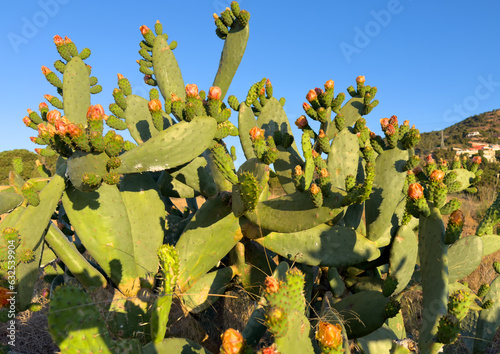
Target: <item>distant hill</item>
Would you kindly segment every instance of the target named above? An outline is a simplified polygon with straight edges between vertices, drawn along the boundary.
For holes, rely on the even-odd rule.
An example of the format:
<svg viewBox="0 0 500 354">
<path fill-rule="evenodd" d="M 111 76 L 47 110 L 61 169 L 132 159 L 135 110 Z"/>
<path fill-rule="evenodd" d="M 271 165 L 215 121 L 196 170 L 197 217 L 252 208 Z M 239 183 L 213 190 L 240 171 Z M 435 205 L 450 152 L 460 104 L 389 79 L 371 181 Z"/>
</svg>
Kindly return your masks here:
<svg viewBox="0 0 500 354">
<path fill-rule="evenodd" d="M 471 147 L 470 142 L 480 142 L 492 144 L 500 144 L 500 114 L 500 109 L 491 111 L 472 116 L 443 130 L 444 142 L 444 147 L 448 150 L 453 147 L 462 148 L 466 149 Z M 416 149 L 417 154 L 422 155 L 427 155 L 441 147 L 441 130 L 424 133 L 421 133 L 422 138 Z M 476 137 L 467 137 L 467 134 L 478 131 L 480 135 Z"/>
<path fill-rule="evenodd" d="M 55 170 L 55 164 L 57 159 L 57 155 L 51 158 L 45 158 L 38 155 L 25 149 L 16 149 L 7 151 L 0 152 L 0 185 L 7 185 L 9 172 L 13 170 L 12 162 L 13 158 L 18 157 L 22 158 L 23 162 L 23 170 L 21 175 L 25 180 L 30 178 L 39 176 L 36 166 L 36 160 L 38 160 L 48 168 L 53 173 Z"/>
</svg>

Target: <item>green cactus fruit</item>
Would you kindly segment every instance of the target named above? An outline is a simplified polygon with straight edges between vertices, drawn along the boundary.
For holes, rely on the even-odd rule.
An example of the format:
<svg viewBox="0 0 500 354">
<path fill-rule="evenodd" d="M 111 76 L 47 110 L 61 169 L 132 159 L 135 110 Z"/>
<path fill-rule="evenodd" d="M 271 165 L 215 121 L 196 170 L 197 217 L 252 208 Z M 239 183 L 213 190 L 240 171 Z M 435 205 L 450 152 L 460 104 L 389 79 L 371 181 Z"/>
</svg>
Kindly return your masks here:
<svg viewBox="0 0 500 354">
<path fill-rule="evenodd" d="M 389 275 L 385 280 L 383 286 L 383 295 L 387 297 L 391 296 L 394 293 L 398 286 L 398 279 Z"/>
<path fill-rule="evenodd" d="M 494 262 L 493 265 L 493 267 L 497 274 L 500 274 L 500 262 Z"/>
<path fill-rule="evenodd" d="M 403 169 L 406 171 L 410 171 L 412 170 L 420 164 L 420 160 L 419 156 L 415 155 L 411 156 L 410 157 L 405 165 Z"/>
<path fill-rule="evenodd" d="M 440 318 L 437 333 L 437 340 L 439 343 L 448 344 L 454 343 L 457 339 L 459 335 L 460 331 L 460 323 L 458 319 L 454 315 L 450 314 L 446 314 Z"/>
<path fill-rule="evenodd" d="M 113 171 L 112 171 L 105 173 L 101 181 L 109 185 L 115 185 L 119 183 L 120 181 L 120 175 Z"/>
<path fill-rule="evenodd" d="M 23 195 L 26 199 L 29 204 L 35 206 L 35 207 L 39 205 L 40 203 L 40 198 L 35 188 L 32 183 L 28 181 L 23 185 L 22 190 Z"/>
<path fill-rule="evenodd" d="M 120 119 L 115 116 L 111 115 L 111 117 L 110 115 L 106 121 L 106 124 L 111 128 L 117 130 L 123 130 L 127 129 L 127 123 Z"/>
<path fill-rule="evenodd" d="M 457 290 L 449 296 L 448 308 L 448 312 L 456 317 L 458 321 L 462 321 L 466 316 L 468 312 L 473 299 L 470 294 L 470 293 L 463 290 Z"/>
<path fill-rule="evenodd" d="M 323 194 L 320 187 L 314 183 L 310 186 L 309 190 L 309 194 L 314 205 L 318 208 L 322 206 L 323 204 Z"/>
<path fill-rule="evenodd" d="M 253 211 L 255 208 L 259 198 L 262 191 L 262 188 L 256 178 L 252 173 L 248 172 L 244 172 L 238 176 L 238 182 L 240 193 L 242 199 L 244 204 L 245 210 Z"/>
<path fill-rule="evenodd" d="M 478 290 L 477 295 L 477 296 L 481 298 L 485 296 L 489 291 L 490 289 L 490 285 L 486 283 L 483 283 Z"/>
<path fill-rule="evenodd" d="M 386 318 L 392 318 L 396 316 L 397 316 L 401 309 L 401 304 L 398 300 L 392 299 L 385 305 L 384 310 L 384 314 Z"/>
<path fill-rule="evenodd" d="M 6 245 L 13 245 L 16 249 L 19 245 L 21 240 L 18 230 L 15 229 L 11 227 L 6 227 L 2 232 L 2 236 L 3 240 Z"/>
<path fill-rule="evenodd" d="M 174 247 L 169 245 L 163 245 L 157 250 L 157 255 L 160 263 L 162 278 L 164 286 L 164 292 L 169 293 L 173 292 L 179 273 L 179 257 L 178 253 Z"/>
<path fill-rule="evenodd" d="M 235 172 L 234 163 L 225 146 L 217 143 L 214 147 L 211 148 L 212 155 L 214 159 L 215 164 L 226 180 L 233 184 L 238 184 L 238 178 Z"/>
<path fill-rule="evenodd" d="M 98 175 L 94 173 L 89 173 L 87 172 L 82 175 L 82 185 L 91 190 L 93 190 L 97 189 L 100 185 L 102 181 L 102 176 Z"/>
</svg>

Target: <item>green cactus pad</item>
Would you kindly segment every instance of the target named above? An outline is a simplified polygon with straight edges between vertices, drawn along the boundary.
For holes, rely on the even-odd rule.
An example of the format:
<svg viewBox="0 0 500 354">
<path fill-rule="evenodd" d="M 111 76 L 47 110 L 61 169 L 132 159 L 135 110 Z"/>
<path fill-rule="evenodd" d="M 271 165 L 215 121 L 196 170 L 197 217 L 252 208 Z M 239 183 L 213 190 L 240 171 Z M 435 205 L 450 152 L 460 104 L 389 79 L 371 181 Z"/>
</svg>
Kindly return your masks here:
<svg viewBox="0 0 500 354">
<path fill-rule="evenodd" d="M 408 152 L 398 148 L 386 150 L 377 157 L 375 165 L 375 178 L 373 184 L 373 190 L 369 198 L 365 203 L 367 231 L 369 239 L 376 242 L 381 247 L 389 244 L 392 236 L 395 232 L 397 227 L 394 223 L 394 214 L 399 203 L 405 198 L 402 191 L 406 176 L 406 174 L 403 170 L 405 164 L 408 158 Z"/>
<path fill-rule="evenodd" d="M 285 149 L 281 146 L 278 146 L 278 157 L 274 164 L 274 168 L 277 175 L 279 181 L 285 192 L 288 194 L 294 193 L 296 190 L 292 177 L 292 172 L 297 165 L 303 165 L 304 163 L 302 160 L 291 147 Z"/>
<path fill-rule="evenodd" d="M 109 158 L 105 153 L 89 153 L 77 150 L 68 160 L 68 167 L 67 174 L 74 187 L 83 192 L 89 192 L 95 190 L 99 185 L 93 187 L 83 182 L 83 175 L 91 173 L 101 178 L 107 173 L 106 164 Z"/>
<path fill-rule="evenodd" d="M 343 299 L 332 306 L 339 314 L 343 320 L 346 330 L 348 338 L 351 339 L 363 337 L 371 333 L 382 326 L 385 321 L 384 308 L 388 300 L 381 292 L 375 291 L 363 291 Z"/>
<path fill-rule="evenodd" d="M 69 286 L 65 286 L 58 289 L 55 293 L 50 302 L 48 319 L 50 334 L 63 353 L 71 353 L 78 349 L 98 353 L 113 353 L 110 349 L 113 345 L 104 321 L 101 316 L 97 307 L 86 293 L 75 287 Z"/>
<path fill-rule="evenodd" d="M 315 266 L 320 266 L 339 267 L 356 264 L 366 260 L 370 261 L 379 257 L 380 253 L 375 244 L 357 233 L 352 229 L 337 226 L 331 227 L 325 224 L 322 224 L 307 230 L 298 232 L 282 233 L 273 232 L 262 238 L 254 240 L 266 248 L 284 257 L 297 262 Z"/>
<path fill-rule="evenodd" d="M 151 342 L 142 348 L 142 354 L 155 354 L 159 353 L 180 354 L 212 354 L 212 353 L 200 345 L 190 340 L 181 338 L 168 338 L 159 343 L 155 343 Z"/>
<path fill-rule="evenodd" d="M 358 167 L 359 151 L 359 146 L 358 137 L 347 129 L 343 129 L 342 131 L 336 134 L 330 148 L 327 162 L 332 181 L 332 186 L 342 189 L 345 189 L 345 178 L 349 175 L 356 176 Z"/>
<path fill-rule="evenodd" d="M 248 23 L 246 26 L 242 27 L 238 21 L 235 21 L 232 27 L 226 37 L 219 64 L 216 76 L 212 85 L 221 88 L 221 100 L 225 97 L 235 74 L 244 54 L 249 36 L 249 28 Z"/>
<path fill-rule="evenodd" d="M 496 235 L 482 235 L 481 237 L 480 235 L 482 242 L 483 240 L 483 257 L 491 254 L 497 252 L 500 248 L 500 236 Z"/>
<path fill-rule="evenodd" d="M 192 188 L 207 198 L 209 198 L 215 195 L 217 191 L 217 187 L 213 178 L 207 166 L 207 160 L 203 157 L 199 156 L 184 166 L 168 171 L 169 174 L 178 181 Z"/>
<path fill-rule="evenodd" d="M 423 294 L 423 322 L 420 333 L 419 349 L 427 353 L 434 344 L 434 338 L 437 333 L 437 329 L 440 317 L 447 313 L 448 293 L 448 264 L 447 247 L 444 243 L 444 234 L 445 230 L 441 215 L 438 208 L 431 206 L 431 213 L 429 217 L 421 216 L 419 224 L 419 256 L 421 268 L 421 279 Z"/>
<path fill-rule="evenodd" d="M 256 157 L 251 139 L 249 133 L 252 128 L 257 126 L 257 122 L 252 111 L 251 107 L 248 107 L 244 102 L 240 104 L 238 114 L 238 125 L 240 141 L 245 157 L 249 159 Z"/>
<path fill-rule="evenodd" d="M 404 289 L 411 279 L 414 271 L 418 253 L 418 240 L 416 234 L 414 233 L 412 225 L 407 224 L 399 228 L 392 242 L 389 260 L 389 275 L 397 279 L 398 283 L 395 292 L 393 293 L 398 294 Z"/>
<path fill-rule="evenodd" d="M 185 86 L 180 69 L 174 54 L 164 36 L 156 36 L 154 42 L 152 54 L 153 56 L 153 68 L 156 81 L 163 97 L 166 98 L 170 98 L 173 92 L 178 97 L 184 100 L 185 98 Z"/>
<path fill-rule="evenodd" d="M 130 95 L 126 97 L 127 108 L 125 112 L 125 121 L 128 127 L 131 137 L 139 144 L 141 144 L 148 140 L 152 137 L 156 136 L 159 132 L 154 126 L 151 114 L 148 105 L 149 101 L 137 95 Z"/>
<path fill-rule="evenodd" d="M 452 172 L 456 173 L 457 176 L 455 180 L 456 181 L 460 182 L 461 186 L 457 192 L 464 190 L 470 187 L 471 184 L 475 177 L 474 173 L 465 169 L 452 169 L 454 170 L 450 170 L 445 174 L 447 175 Z"/>
<path fill-rule="evenodd" d="M 490 290 L 483 300 L 483 303 L 489 300 L 493 302 L 493 306 L 487 309 L 483 309 L 479 314 L 476 330 L 476 338 L 474 342 L 474 353 L 484 353 L 489 345 L 490 345 L 500 324 L 500 277 L 496 277 L 490 285 Z"/>
<path fill-rule="evenodd" d="M 160 177 L 157 182 L 161 193 L 164 197 L 183 198 L 191 198 L 195 197 L 200 194 L 192 188 L 174 178 L 166 171 L 162 171 Z"/>
<path fill-rule="evenodd" d="M 448 248 L 448 282 L 452 283 L 464 278 L 473 272 L 480 264 L 483 256 L 483 245 L 482 238 L 478 236 L 472 235 L 457 241 Z"/>
<path fill-rule="evenodd" d="M 219 196 L 214 199 L 208 200 L 202 206 L 186 227 L 182 235 L 176 245 L 179 255 L 180 261 L 180 271 L 178 282 L 181 291 L 185 292 L 191 287 L 209 270 L 218 263 L 220 259 L 226 255 L 243 236 L 239 224 L 238 220 L 231 211 L 231 207 Z"/>
<path fill-rule="evenodd" d="M 89 73 L 85 64 L 82 59 L 78 57 L 74 57 L 66 65 L 63 77 L 63 95 L 64 113 L 68 120 L 75 124 L 87 125 L 87 120 L 86 116 L 88 108 L 91 104 L 90 97 L 90 82 Z"/>
<path fill-rule="evenodd" d="M 351 126 L 363 115 L 364 111 L 364 101 L 362 97 L 353 97 L 340 109 L 339 114 L 343 114 L 345 122 L 345 126 Z M 336 133 L 340 132 L 334 124 L 329 124 L 327 129 L 325 133 L 328 139 L 333 139 Z"/>
<path fill-rule="evenodd" d="M 13 210 L 19 206 L 23 203 L 24 199 L 23 195 L 15 193 L 15 188 L 11 187 L 1 190 L 0 191 L 0 214 L 7 213 Z"/>
<path fill-rule="evenodd" d="M 186 309 L 192 313 L 198 314 L 207 309 L 220 298 L 218 295 L 223 294 L 230 283 L 234 275 L 233 271 L 231 267 L 227 267 L 219 270 L 208 273 L 201 278 L 189 289 L 188 294 L 184 294 L 181 298 Z"/>
<path fill-rule="evenodd" d="M 282 197 L 258 203 L 256 209 L 252 212 L 247 212 L 245 215 L 250 221 L 264 229 L 277 232 L 295 232 L 309 229 L 335 218 L 337 216 L 343 212 L 342 203 L 345 192 L 334 188 L 328 197 L 324 198 L 323 205 L 317 209 L 307 193 L 296 192 Z"/>
<path fill-rule="evenodd" d="M 164 203 L 161 199 L 158 187 L 153 178 L 148 174 L 126 174 L 120 182 L 120 190 L 122 199 L 125 206 L 130 224 L 133 239 L 134 253 L 138 277 L 145 277 L 149 274 L 157 272 L 158 266 L 158 262 L 154 255 L 163 242 L 165 223 L 165 207 Z"/>
<path fill-rule="evenodd" d="M 172 126 L 150 139 L 145 143 L 121 155 L 122 165 L 115 171 L 118 173 L 134 173 L 148 171 L 160 171 L 165 169 L 174 168 L 190 161 L 207 149 L 211 142 L 216 130 L 216 122 L 213 118 L 205 117 L 197 117 L 190 122 L 181 122 Z"/>
<path fill-rule="evenodd" d="M 137 269 L 135 264 L 133 238 L 126 208 L 121 195 L 117 187 L 104 184 L 94 192 L 81 192 L 74 188 L 68 188 L 63 197 L 63 204 L 72 226 L 86 248 L 104 271 L 119 288 L 127 294 L 133 294 L 138 290 L 133 283 L 137 276 Z M 154 253 L 150 256 L 154 258 Z"/>
<path fill-rule="evenodd" d="M 45 241 L 54 251 L 60 259 L 66 266 L 73 276 L 87 289 L 103 287 L 107 284 L 107 282 L 103 275 L 91 265 L 75 247 L 74 243 L 68 241 L 67 238 L 52 222 L 45 236 Z"/>
<path fill-rule="evenodd" d="M 18 294 L 16 300 L 16 307 L 23 312 L 30 304 L 35 284 L 39 277 L 38 270 L 43 244 L 42 238 L 46 228 L 64 190 L 65 186 L 64 173 L 66 169 L 66 164 L 60 165 L 51 181 L 40 194 L 40 203 L 38 207 L 28 206 L 19 218 L 13 227 L 19 232 L 22 240 L 21 245 L 22 249 L 30 250 L 36 259 L 32 262 L 19 264 L 16 270 L 16 276 L 18 280 Z"/>
</svg>

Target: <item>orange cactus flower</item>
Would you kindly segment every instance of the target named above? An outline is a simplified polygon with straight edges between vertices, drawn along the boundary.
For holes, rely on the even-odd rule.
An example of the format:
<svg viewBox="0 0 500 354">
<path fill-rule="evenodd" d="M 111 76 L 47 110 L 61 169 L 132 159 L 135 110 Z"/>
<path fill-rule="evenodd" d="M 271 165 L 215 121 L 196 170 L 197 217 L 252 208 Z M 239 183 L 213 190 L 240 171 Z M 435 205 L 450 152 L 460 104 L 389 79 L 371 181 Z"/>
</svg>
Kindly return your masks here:
<svg viewBox="0 0 500 354">
<path fill-rule="evenodd" d="M 91 120 L 99 120 L 103 119 L 104 113 L 105 115 L 103 107 L 99 104 L 95 104 L 97 105 L 89 106 L 87 113 L 87 118 Z"/>
<path fill-rule="evenodd" d="M 160 100 L 158 99 L 154 99 L 148 102 L 148 104 L 149 110 L 153 112 L 158 112 L 162 109 L 162 105 Z"/>
<path fill-rule="evenodd" d="M 118 80 L 120 80 L 124 78 L 124 76 L 122 74 L 118 73 L 117 76 Z"/>
<path fill-rule="evenodd" d="M 32 122 L 30 118 L 27 116 L 26 115 L 23 119 L 23 123 L 28 127 L 30 126 Z"/>
<path fill-rule="evenodd" d="M 306 100 L 309 102 L 311 102 L 317 99 L 317 94 L 315 90 L 311 89 L 311 91 L 310 89 L 306 96 Z"/>
<path fill-rule="evenodd" d="M 304 111 L 308 111 L 311 107 L 307 102 L 304 102 L 302 106 L 304 110 Z"/>
<path fill-rule="evenodd" d="M 57 47 L 61 46 L 65 44 L 63 38 L 61 36 L 57 35 L 56 34 L 53 38 L 53 40 L 54 42 Z"/>
<path fill-rule="evenodd" d="M 213 86 L 209 88 L 208 98 L 214 100 L 219 100 L 221 97 L 222 92 L 220 88 L 216 86 Z"/>
<path fill-rule="evenodd" d="M 222 343 L 221 353 L 228 354 L 238 354 L 243 353 L 245 343 L 243 337 L 240 332 L 234 329 L 230 328 L 221 335 Z"/>
<path fill-rule="evenodd" d="M 472 159 L 472 163 L 476 164 L 480 164 L 482 163 L 482 159 L 481 156 L 474 156 Z"/>
<path fill-rule="evenodd" d="M 260 138 L 264 138 L 264 130 L 257 127 L 253 127 L 250 131 L 249 133 L 252 140 L 255 140 Z"/>
<path fill-rule="evenodd" d="M 268 293 L 274 293 L 278 292 L 280 286 L 279 281 L 275 278 L 271 276 L 267 276 L 265 280 L 265 291 Z"/>
<path fill-rule="evenodd" d="M 185 88 L 187 98 L 188 97 L 195 97 L 195 99 L 198 95 L 198 88 L 196 84 L 187 84 Z"/>
<path fill-rule="evenodd" d="M 66 35 L 64 41 L 65 44 L 69 44 L 72 43 L 71 39 L 69 39 Z"/>
<path fill-rule="evenodd" d="M 42 66 L 41 69 L 43 74 L 46 76 L 51 73 L 51 70 L 45 66 Z"/>
<path fill-rule="evenodd" d="M 333 80 L 329 80 L 325 83 L 324 87 L 326 91 L 327 90 L 334 89 L 334 82 Z"/>
<path fill-rule="evenodd" d="M 338 348 L 343 343 L 342 332 L 342 327 L 338 324 L 333 325 L 327 322 L 320 321 L 316 335 L 316 339 L 318 340 L 322 347 L 330 348 L 331 349 Z"/>
<path fill-rule="evenodd" d="M 321 190 L 319 186 L 314 183 L 312 183 L 310 187 L 310 190 L 311 194 L 315 195 L 321 192 Z"/>
<path fill-rule="evenodd" d="M 140 25 L 140 30 L 142 35 L 144 35 L 150 31 L 150 30 L 147 26 L 143 25 L 141 27 Z"/>
<path fill-rule="evenodd" d="M 462 211 L 460 210 L 456 210 L 450 214 L 449 221 L 451 224 L 459 226 L 463 226 L 464 222 L 464 215 Z"/>
<path fill-rule="evenodd" d="M 303 115 L 302 114 L 295 122 L 296 126 L 300 129 L 303 129 L 307 127 L 308 126 L 308 122 L 306 117 Z"/>
<path fill-rule="evenodd" d="M 40 111 L 44 109 L 48 109 L 48 107 L 47 103 L 43 102 L 41 102 L 38 107 Z"/>
<path fill-rule="evenodd" d="M 359 83 L 364 83 L 365 81 L 365 76 L 359 76 L 356 78 L 356 82 Z"/>
<path fill-rule="evenodd" d="M 58 120 L 61 118 L 61 114 L 59 111 L 55 110 L 52 110 L 47 113 L 47 121 L 52 124 L 53 124 Z"/>
<path fill-rule="evenodd" d="M 412 200 L 416 200 L 419 199 L 423 197 L 423 187 L 418 183 L 412 183 L 414 184 L 410 184 L 408 190 L 408 195 Z"/>
<path fill-rule="evenodd" d="M 431 181 L 435 181 L 437 182 L 442 181 L 445 175 L 445 174 L 443 171 L 439 170 L 434 170 L 430 175 L 429 177 Z"/>
<path fill-rule="evenodd" d="M 384 118 L 380 119 L 380 123 L 383 131 L 389 124 L 389 119 L 387 118 Z"/>
</svg>

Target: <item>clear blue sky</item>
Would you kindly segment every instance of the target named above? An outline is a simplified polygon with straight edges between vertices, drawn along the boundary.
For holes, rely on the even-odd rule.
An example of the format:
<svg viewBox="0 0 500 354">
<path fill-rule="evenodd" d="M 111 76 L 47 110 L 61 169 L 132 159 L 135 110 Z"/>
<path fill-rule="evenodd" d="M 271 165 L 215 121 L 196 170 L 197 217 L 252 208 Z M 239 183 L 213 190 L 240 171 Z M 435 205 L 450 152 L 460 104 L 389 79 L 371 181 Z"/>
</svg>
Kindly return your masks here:
<svg viewBox="0 0 500 354">
<path fill-rule="evenodd" d="M 500 107 L 500 3 L 495 1 L 462 2 L 456 1 L 393 0 L 323 1 L 268 1 L 244 0 L 239 3 L 251 13 L 250 38 L 242 63 L 230 89 L 240 100 L 244 99 L 249 86 L 264 77 L 271 78 L 276 96 L 287 98 L 285 109 L 292 123 L 303 112 L 301 107 L 308 89 L 321 86 L 329 79 L 335 80 L 335 92 L 344 91 L 360 75 L 366 76 L 367 84 L 378 87 L 379 106 L 367 117 L 369 128 L 380 133 L 379 119 L 396 114 L 401 121 L 407 119 L 423 132 L 441 129 L 467 117 Z M 104 91 L 92 97 L 92 104 L 101 103 L 106 109 L 112 101 L 112 91 L 116 84 L 116 74 L 121 73 L 131 80 L 135 93 L 146 97 L 150 87 L 144 84 L 136 63 L 141 35 L 138 27 L 144 24 L 152 28 L 157 18 L 163 23 L 165 32 L 180 44 L 174 52 L 182 70 L 185 83 L 195 83 L 205 91 L 210 87 L 216 72 L 223 42 L 215 36 L 212 13 L 219 13 L 230 4 L 230 0 L 150 1 L 141 5 L 134 1 L 117 1 L 39 0 L 41 1 L 3 2 L 0 17 L 0 123 L 0 151 L 21 148 L 32 150 L 37 146 L 28 139 L 35 133 L 21 123 L 27 108 L 36 109 L 44 94 L 56 95 L 54 87 L 45 80 L 40 69 L 43 64 L 53 69 L 53 62 L 59 58 L 52 39 L 55 34 L 71 38 L 79 48 L 90 47 L 93 55 L 87 60 Z"/>
</svg>

